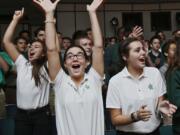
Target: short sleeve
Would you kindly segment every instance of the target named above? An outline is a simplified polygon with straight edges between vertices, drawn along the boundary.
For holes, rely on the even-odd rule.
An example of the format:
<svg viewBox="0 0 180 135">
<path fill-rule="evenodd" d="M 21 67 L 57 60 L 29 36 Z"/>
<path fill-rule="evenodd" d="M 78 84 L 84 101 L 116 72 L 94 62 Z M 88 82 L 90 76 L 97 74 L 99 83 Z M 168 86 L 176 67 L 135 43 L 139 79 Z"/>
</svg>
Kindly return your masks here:
<svg viewBox="0 0 180 135">
<path fill-rule="evenodd" d="M 20 73 L 21 69 L 21 67 L 22 69 L 27 62 L 28 62 L 26 58 L 25 59 L 23 55 L 19 55 L 15 62 L 16 67 L 17 69 L 17 73 L 19 71 Z"/>
<path fill-rule="evenodd" d="M 96 70 L 92 67 L 91 67 L 88 73 L 88 75 L 92 76 L 94 78 L 96 82 L 99 82 L 102 86 L 103 82 L 103 77 L 100 76 Z"/>
<path fill-rule="evenodd" d="M 159 71 L 157 69 L 158 74 L 157 72 L 157 90 L 159 90 L 158 93 L 159 98 L 160 97 L 164 95 L 166 92 L 166 86 L 164 81 Z"/>
<path fill-rule="evenodd" d="M 120 99 L 119 90 L 118 89 L 112 81 L 110 80 L 108 88 L 107 96 L 106 103 L 106 108 L 117 108 L 117 109 L 121 108 L 121 104 Z"/>
<path fill-rule="evenodd" d="M 51 83 L 55 85 L 55 86 L 61 84 L 62 81 L 65 74 L 67 74 L 62 70 L 64 69 L 60 69 L 54 81 L 51 81 Z"/>
</svg>

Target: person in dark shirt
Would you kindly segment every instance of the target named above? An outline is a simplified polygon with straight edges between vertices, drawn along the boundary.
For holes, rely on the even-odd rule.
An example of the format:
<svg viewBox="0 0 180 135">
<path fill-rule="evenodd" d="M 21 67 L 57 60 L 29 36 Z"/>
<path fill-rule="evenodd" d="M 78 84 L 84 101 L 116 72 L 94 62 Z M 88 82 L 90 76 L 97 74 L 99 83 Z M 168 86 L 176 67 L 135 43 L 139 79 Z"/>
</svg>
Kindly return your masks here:
<svg viewBox="0 0 180 135">
<path fill-rule="evenodd" d="M 176 113 L 173 114 L 173 118 L 172 122 L 173 126 L 172 125 L 174 135 L 179 135 L 180 133 L 180 40 L 178 40 L 176 48 L 175 58 L 174 63 L 173 63 L 170 65 L 166 74 L 167 74 L 166 79 L 167 79 L 166 83 L 167 81 L 167 96 L 170 102 L 177 106 L 177 110 Z"/>
</svg>

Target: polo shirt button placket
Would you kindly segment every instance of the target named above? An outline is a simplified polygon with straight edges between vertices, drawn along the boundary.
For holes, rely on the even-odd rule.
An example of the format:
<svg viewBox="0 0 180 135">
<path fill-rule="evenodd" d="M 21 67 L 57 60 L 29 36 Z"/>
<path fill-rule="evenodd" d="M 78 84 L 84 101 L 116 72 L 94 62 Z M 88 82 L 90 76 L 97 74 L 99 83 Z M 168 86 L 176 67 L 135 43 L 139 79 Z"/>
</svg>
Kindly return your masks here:
<svg viewBox="0 0 180 135">
<path fill-rule="evenodd" d="M 143 92 L 139 83 L 139 81 L 137 82 L 138 84 L 138 91 L 139 97 L 142 101 L 144 98 Z"/>
</svg>

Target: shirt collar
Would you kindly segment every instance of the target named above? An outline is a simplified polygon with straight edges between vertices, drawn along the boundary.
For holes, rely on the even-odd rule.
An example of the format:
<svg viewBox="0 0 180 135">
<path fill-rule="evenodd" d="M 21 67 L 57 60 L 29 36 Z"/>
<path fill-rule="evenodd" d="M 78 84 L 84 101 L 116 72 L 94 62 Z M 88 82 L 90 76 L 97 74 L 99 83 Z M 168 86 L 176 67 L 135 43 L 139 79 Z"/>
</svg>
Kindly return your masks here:
<svg viewBox="0 0 180 135">
<path fill-rule="evenodd" d="M 75 89 L 78 89 L 74 82 L 72 80 L 70 76 L 68 76 L 68 84 Z M 81 86 L 86 82 L 88 81 L 88 76 L 85 72 L 83 80 L 81 81 L 80 86 Z"/>
<path fill-rule="evenodd" d="M 124 67 L 123 71 L 122 69 L 123 77 L 131 78 L 134 78 L 129 72 L 127 69 L 127 67 Z M 143 72 L 139 77 L 138 79 L 140 79 L 144 77 L 147 77 L 147 72 L 145 67 L 144 66 Z"/>
</svg>

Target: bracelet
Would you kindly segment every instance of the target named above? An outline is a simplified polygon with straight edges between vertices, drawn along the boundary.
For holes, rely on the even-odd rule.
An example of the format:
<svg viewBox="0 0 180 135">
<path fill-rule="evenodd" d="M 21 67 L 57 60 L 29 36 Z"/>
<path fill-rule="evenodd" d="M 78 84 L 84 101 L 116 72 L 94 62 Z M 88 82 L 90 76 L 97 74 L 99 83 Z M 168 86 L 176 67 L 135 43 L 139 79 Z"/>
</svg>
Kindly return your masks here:
<svg viewBox="0 0 180 135">
<path fill-rule="evenodd" d="M 56 23 L 56 20 L 54 19 L 52 20 L 45 20 L 44 23 Z"/>
</svg>

